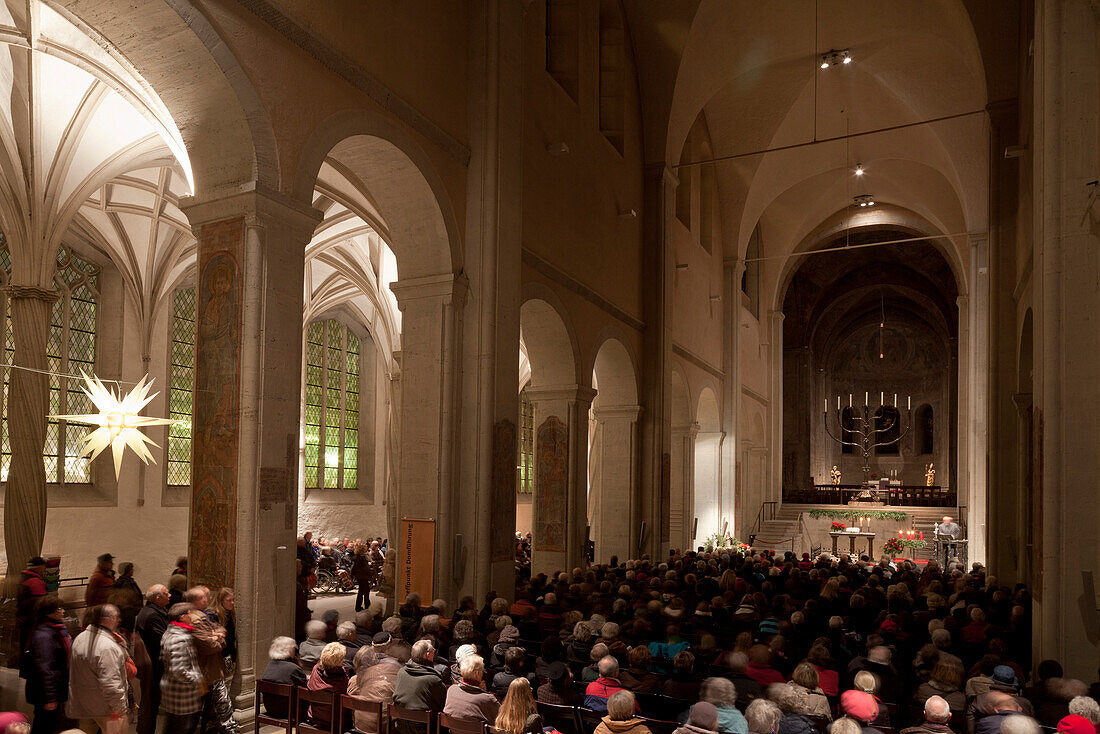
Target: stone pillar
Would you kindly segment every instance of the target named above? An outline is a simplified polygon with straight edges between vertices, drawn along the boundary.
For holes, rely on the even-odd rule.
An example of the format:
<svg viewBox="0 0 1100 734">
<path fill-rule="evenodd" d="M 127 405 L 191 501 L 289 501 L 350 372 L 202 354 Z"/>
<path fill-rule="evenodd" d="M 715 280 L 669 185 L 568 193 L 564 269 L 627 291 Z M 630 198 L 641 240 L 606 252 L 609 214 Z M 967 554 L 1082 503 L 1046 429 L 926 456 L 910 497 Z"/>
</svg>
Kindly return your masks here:
<svg viewBox="0 0 1100 734">
<path fill-rule="evenodd" d="M 740 402 L 742 389 L 740 367 L 740 345 L 743 328 L 741 323 L 742 301 L 741 281 L 745 268 L 743 259 L 724 262 L 723 275 L 723 338 L 722 365 L 724 373 L 722 427 L 726 437 L 726 449 L 723 453 L 722 482 L 724 494 L 730 498 L 731 532 L 736 535 L 742 521 L 736 510 L 740 500 L 737 496 L 737 446 L 740 439 Z"/>
<path fill-rule="evenodd" d="M 970 262 L 971 284 L 967 316 L 970 326 L 968 330 L 970 345 L 968 352 L 968 420 L 966 429 L 968 457 L 968 510 L 971 520 L 968 525 L 969 549 L 969 560 L 985 563 L 987 559 L 988 453 L 989 424 L 991 419 L 988 396 L 990 363 L 989 356 L 989 333 L 990 303 L 988 265 L 988 238 L 984 235 L 970 237 Z"/>
<path fill-rule="evenodd" d="M 266 664 L 268 644 L 274 636 L 293 634 L 295 603 L 294 559 L 297 524 L 297 464 L 300 410 L 304 251 L 322 215 L 275 192 L 254 190 L 210 201 L 186 200 L 181 204 L 198 239 L 196 380 L 192 454 L 193 482 L 190 519 L 189 566 L 191 582 L 234 587 L 237 595 L 238 668 L 242 693 L 236 702 L 240 721 L 250 720 L 253 680 Z"/>
<path fill-rule="evenodd" d="M 685 551 L 695 547 L 693 533 L 695 514 L 694 467 L 695 457 L 695 441 L 699 431 L 699 423 L 693 423 L 685 425 L 673 425 L 671 437 L 671 471 L 670 540 L 671 546 Z"/>
<path fill-rule="evenodd" d="M 957 390 L 956 402 L 957 408 L 955 482 L 957 501 L 966 524 L 967 533 L 971 532 L 970 526 L 974 523 L 974 517 L 970 507 L 970 469 L 969 450 L 970 432 L 968 428 L 971 422 L 970 379 L 970 371 L 971 355 L 969 299 L 966 295 L 960 295 L 956 301 L 958 309 Z"/>
<path fill-rule="evenodd" d="M 46 478 L 43 460 L 43 453 L 49 409 L 49 385 L 47 347 L 52 304 L 59 298 L 55 290 L 29 286 L 10 286 L 5 289 L 15 342 L 15 350 L 8 388 L 8 431 L 12 455 L 4 504 L 4 532 L 8 580 L 16 580 L 29 558 L 41 552 L 47 512 Z"/>
<path fill-rule="evenodd" d="M 533 521 L 532 573 L 552 573 L 584 565 L 585 530 L 587 525 L 588 451 L 588 415 L 595 392 L 590 388 L 573 385 L 560 387 L 527 387 L 527 394 L 534 407 L 535 445 L 534 449 L 535 479 Z"/>
<path fill-rule="evenodd" d="M 1100 496 L 1096 487 L 1100 469 L 1100 383 L 1098 377 L 1100 285 L 1100 206 L 1096 201 L 1094 184 L 1100 165 L 1097 136 L 1100 125 L 1098 18 L 1095 4 L 1087 0 L 1046 1 L 1035 4 L 1034 182 L 1034 307 L 1036 330 L 1034 388 L 1035 421 L 1042 452 L 1038 460 L 1040 508 L 1034 520 L 1040 532 L 1035 555 L 1040 568 L 1035 581 L 1035 659 L 1054 658 L 1062 663 L 1067 677 L 1093 681 L 1099 660 L 1096 580 L 1100 572 Z"/>
<path fill-rule="evenodd" d="M 783 404 L 783 325 L 784 315 L 782 311 L 774 310 L 769 312 L 770 353 L 769 360 L 769 406 L 768 447 L 772 450 L 765 478 L 765 487 L 762 500 L 782 502 L 783 486 Z M 750 511 L 756 512 L 750 507 Z"/>
<path fill-rule="evenodd" d="M 450 548 L 451 528 L 456 507 L 453 496 L 455 443 L 457 426 L 457 359 L 461 341 L 461 313 L 467 291 L 467 280 L 461 275 L 445 274 L 395 282 L 391 286 L 402 312 L 402 385 L 397 490 L 397 518 L 435 519 L 435 570 L 433 594 L 438 595 L 451 588 Z M 403 548 L 398 543 L 397 566 L 404 562 Z M 399 590 L 398 602 L 404 602 Z"/>
<path fill-rule="evenodd" d="M 641 411 L 640 406 L 601 406 L 592 410 L 602 439 L 600 451 L 590 459 L 600 462 L 599 472 L 602 479 L 599 489 L 598 504 L 599 510 L 591 519 L 591 538 L 595 543 L 595 563 L 606 563 L 613 554 L 621 560 L 637 557 L 638 548 L 631 545 L 631 530 L 641 522 L 636 510 L 638 452 L 639 448 L 637 424 Z M 659 528 L 649 526 L 646 533 L 659 532 Z"/>
<path fill-rule="evenodd" d="M 645 330 L 643 344 L 641 401 L 645 409 L 642 419 L 643 463 L 640 497 L 640 516 L 631 528 L 631 548 L 636 549 L 641 520 L 646 522 L 647 530 L 643 548 L 655 558 L 667 549 L 671 462 L 671 393 L 669 382 L 672 341 L 671 330 L 673 243 L 672 230 L 675 220 L 676 175 L 665 163 L 648 165 L 645 171 L 643 242 L 643 281 Z"/>
</svg>

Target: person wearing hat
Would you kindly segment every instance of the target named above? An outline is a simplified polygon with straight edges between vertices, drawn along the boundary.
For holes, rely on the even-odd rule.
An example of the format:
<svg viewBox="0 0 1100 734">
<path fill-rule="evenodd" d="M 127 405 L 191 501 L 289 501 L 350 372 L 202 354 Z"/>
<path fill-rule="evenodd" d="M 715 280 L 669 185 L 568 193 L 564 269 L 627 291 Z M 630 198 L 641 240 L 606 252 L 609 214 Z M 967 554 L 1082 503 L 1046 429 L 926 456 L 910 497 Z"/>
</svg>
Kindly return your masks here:
<svg viewBox="0 0 1100 734">
<path fill-rule="evenodd" d="M 1056 729 L 1061 734 L 1095 734 L 1097 730 L 1095 726 L 1086 717 L 1074 714 L 1070 714 L 1062 718 L 1058 723 Z"/>
<path fill-rule="evenodd" d="M 40 556 L 34 556 L 29 559 L 26 569 L 22 571 L 17 591 L 16 621 L 20 632 L 20 651 L 25 650 L 28 637 L 35 622 L 36 605 L 40 599 L 46 596 L 47 590 L 44 577 L 46 566 L 45 560 Z"/>
<path fill-rule="evenodd" d="M 879 705 L 874 696 L 864 691 L 854 689 L 843 692 L 840 698 L 841 710 L 848 717 L 856 721 L 861 725 L 863 734 L 881 734 L 880 730 L 874 728 L 870 725 L 879 715 Z"/>
<path fill-rule="evenodd" d="M 87 607 L 99 606 L 106 603 L 109 595 L 115 584 L 114 557 L 109 553 L 104 553 L 97 558 L 97 565 L 90 577 L 85 592 L 85 603 Z"/>
<path fill-rule="evenodd" d="M 687 722 L 675 730 L 673 734 L 705 734 L 717 732 L 718 724 L 718 710 L 713 704 L 703 701 L 695 703 L 690 709 Z"/>
<path fill-rule="evenodd" d="M 580 695 L 572 686 L 573 677 L 567 665 L 561 661 L 554 661 L 549 666 L 548 682 L 544 683 L 538 687 L 536 694 L 537 701 L 554 705 L 573 706 L 581 706 L 582 702 Z"/>
</svg>

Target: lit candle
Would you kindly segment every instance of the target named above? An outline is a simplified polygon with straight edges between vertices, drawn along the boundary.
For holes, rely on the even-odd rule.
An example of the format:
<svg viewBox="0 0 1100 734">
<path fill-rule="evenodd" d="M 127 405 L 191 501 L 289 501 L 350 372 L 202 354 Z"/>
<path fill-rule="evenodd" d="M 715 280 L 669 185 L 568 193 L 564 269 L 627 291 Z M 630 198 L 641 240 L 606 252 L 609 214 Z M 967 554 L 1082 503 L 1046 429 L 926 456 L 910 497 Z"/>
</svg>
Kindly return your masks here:
<svg viewBox="0 0 1100 734">
<path fill-rule="evenodd" d="M 907 409 L 911 410 L 911 396 L 907 396 Z"/>
<path fill-rule="evenodd" d="M 828 407 L 828 401 L 829 400 L 825 399 L 824 404 L 824 408 L 823 412 L 826 413 L 827 413 Z"/>
<path fill-rule="evenodd" d="M 885 404 L 884 401 L 884 392 L 880 392 L 880 406 Z"/>
<path fill-rule="evenodd" d="M 894 394 L 893 407 L 897 408 L 897 395 L 896 393 Z"/>
<path fill-rule="evenodd" d="M 865 406 L 869 406 L 869 392 L 865 391 Z"/>
<path fill-rule="evenodd" d="M 837 410 L 840 411 L 841 409 L 841 399 L 839 394 L 837 397 Z"/>
<path fill-rule="evenodd" d="M 923 531 L 920 531 L 920 535 L 919 538 L 923 543 Z"/>
</svg>

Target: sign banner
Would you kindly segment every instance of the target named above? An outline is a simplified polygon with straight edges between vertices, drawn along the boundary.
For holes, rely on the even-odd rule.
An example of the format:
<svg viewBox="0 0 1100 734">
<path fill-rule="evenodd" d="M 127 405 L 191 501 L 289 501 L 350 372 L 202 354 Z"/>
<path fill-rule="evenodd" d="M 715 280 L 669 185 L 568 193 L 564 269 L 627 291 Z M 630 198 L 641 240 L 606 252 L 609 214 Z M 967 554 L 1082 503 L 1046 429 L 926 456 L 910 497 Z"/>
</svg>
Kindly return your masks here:
<svg viewBox="0 0 1100 734">
<path fill-rule="evenodd" d="M 399 565 L 397 572 L 396 600 L 400 605 L 409 593 L 415 592 L 419 594 L 424 605 L 430 604 L 433 599 L 434 570 L 435 556 L 434 520 L 424 519 L 401 518 L 399 522 Z"/>
</svg>

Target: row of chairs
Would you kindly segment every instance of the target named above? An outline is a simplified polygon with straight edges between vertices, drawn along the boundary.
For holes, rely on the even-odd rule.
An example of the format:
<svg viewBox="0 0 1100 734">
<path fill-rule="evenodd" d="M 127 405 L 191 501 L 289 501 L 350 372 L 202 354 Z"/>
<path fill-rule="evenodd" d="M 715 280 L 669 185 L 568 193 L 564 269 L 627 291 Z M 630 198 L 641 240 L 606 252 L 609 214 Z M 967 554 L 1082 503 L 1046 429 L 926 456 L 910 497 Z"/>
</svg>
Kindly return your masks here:
<svg viewBox="0 0 1100 734">
<path fill-rule="evenodd" d="M 537 702 L 537 710 L 542 717 L 544 725 L 552 726 L 563 734 L 592 734 L 601 721 L 605 714 L 583 707 L 559 705 Z M 654 734 L 672 734 L 681 725 L 677 722 L 639 716 Z"/>
</svg>

